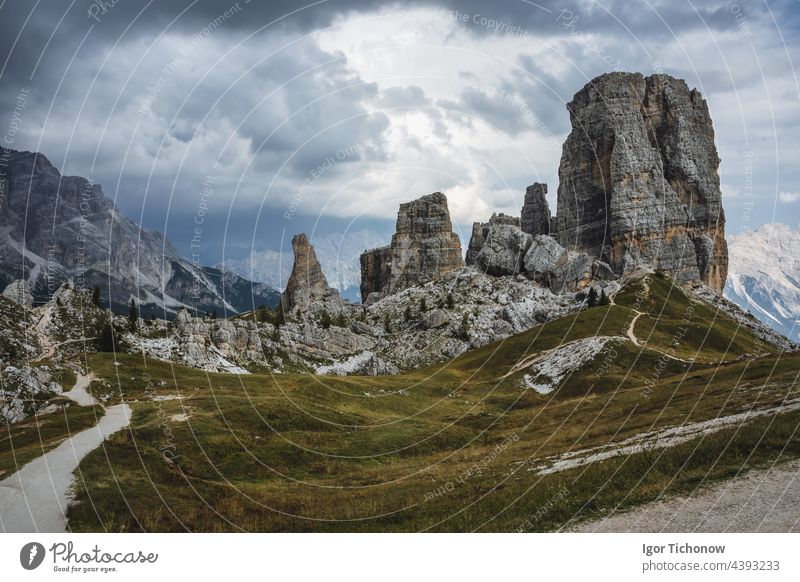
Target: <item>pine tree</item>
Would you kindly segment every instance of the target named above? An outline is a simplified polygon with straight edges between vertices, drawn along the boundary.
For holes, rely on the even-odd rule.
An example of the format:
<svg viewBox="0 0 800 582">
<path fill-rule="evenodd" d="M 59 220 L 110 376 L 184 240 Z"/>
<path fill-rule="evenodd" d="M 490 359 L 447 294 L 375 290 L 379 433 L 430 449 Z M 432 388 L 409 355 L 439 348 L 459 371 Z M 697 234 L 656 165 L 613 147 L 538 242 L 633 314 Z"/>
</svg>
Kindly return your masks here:
<svg viewBox="0 0 800 582">
<path fill-rule="evenodd" d="M 447 309 L 453 309 L 454 307 L 454 298 L 452 292 L 448 292 L 446 299 L 446 303 Z"/>
<path fill-rule="evenodd" d="M 590 309 L 598 305 L 598 296 L 596 291 L 594 287 L 590 287 L 587 298 L 587 305 Z"/>
<path fill-rule="evenodd" d="M 347 320 L 344 314 L 345 313 L 340 312 L 337 317 L 336 320 L 335 325 L 342 328 L 347 327 Z"/>
<path fill-rule="evenodd" d="M 391 322 L 388 312 L 385 316 L 384 323 L 384 327 L 385 331 L 387 334 L 392 332 Z"/>
<path fill-rule="evenodd" d="M 610 304 L 610 300 L 606 294 L 604 289 L 601 289 L 601 293 L 597 304 L 599 306 L 606 306 Z"/>
<path fill-rule="evenodd" d="M 423 296 L 420 301 L 420 312 L 426 312 L 427 310 L 427 305 L 426 300 Z"/>
<path fill-rule="evenodd" d="M 110 322 L 107 322 L 104 327 L 98 340 L 98 350 L 101 352 L 116 352 L 116 340 L 113 328 Z"/>
<path fill-rule="evenodd" d="M 101 307 L 101 292 L 99 286 L 94 286 L 93 290 L 92 291 L 92 302 L 95 306 L 100 307 Z"/>
<path fill-rule="evenodd" d="M 137 333 L 138 323 L 138 310 L 136 305 L 135 300 L 131 299 L 129 313 L 129 318 L 130 330 L 133 334 Z"/>
<path fill-rule="evenodd" d="M 411 308 L 410 306 L 406 306 L 404 313 L 404 319 L 406 322 L 411 321 L 412 317 L 412 313 Z"/>
<path fill-rule="evenodd" d="M 282 303 L 279 302 L 275 309 L 275 325 L 280 326 L 284 325 L 286 321 L 285 314 Z"/>
</svg>

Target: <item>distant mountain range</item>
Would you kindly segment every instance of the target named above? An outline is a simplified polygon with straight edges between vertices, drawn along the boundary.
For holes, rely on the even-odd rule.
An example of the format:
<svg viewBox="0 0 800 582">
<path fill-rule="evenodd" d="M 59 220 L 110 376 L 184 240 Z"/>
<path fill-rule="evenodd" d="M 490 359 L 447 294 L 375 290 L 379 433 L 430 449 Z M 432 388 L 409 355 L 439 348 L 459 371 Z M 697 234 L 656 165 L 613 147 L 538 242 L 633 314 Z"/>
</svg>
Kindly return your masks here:
<svg viewBox="0 0 800 582">
<path fill-rule="evenodd" d="M 279 297 L 278 291 L 263 283 L 252 283 L 233 273 L 224 273 L 218 269 L 197 265 L 182 257 L 162 233 L 144 230 L 119 212 L 98 184 L 93 184 L 83 177 L 63 176 L 43 154 L 0 148 L 0 206 L 0 286 L 4 287 L 13 281 L 23 279 L 28 282 L 36 302 L 45 302 L 65 280 L 71 280 L 79 287 L 99 286 L 107 304 L 117 312 L 126 312 L 131 299 L 136 300 L 144 315 L 171 315 L 183 306 L 201 311 L 241 312 L 262 304 L 276 305 Z"/>
<path fill-rule="evenodd" d="M 387 240 L 371 230 L 362 229 L 345 233 L 330 233 L 322 235 L 312 235 L 310 240 L 330 285 L 336 288 L 342 297 L 360 302 L 360 289 L 361 275 L 359 257 L 365 250 L 386 244 Z M 247 279 L 264 283 L 279 290 L 284 288 L 291 272 L 293 263 L 293 255 L 290 247 L 284 251 L 267 250 L 261 251 L 254 251 L 248 256 L 239 260 L 225 260 L 216 267 L 234 273 Z"/>
<path fill-rule="evenodd" d="M 727 298 L 753 314 L 766 324 L 795 341 L 800 341 L 800 326 L 796 323 L 800 317 L 800 230 L 793 230 L 784 224 L 766 224 L 754 231 L 729 237 L 728 241 L 729 255 L 729 272 L 724 294 Z"/>
</svg>

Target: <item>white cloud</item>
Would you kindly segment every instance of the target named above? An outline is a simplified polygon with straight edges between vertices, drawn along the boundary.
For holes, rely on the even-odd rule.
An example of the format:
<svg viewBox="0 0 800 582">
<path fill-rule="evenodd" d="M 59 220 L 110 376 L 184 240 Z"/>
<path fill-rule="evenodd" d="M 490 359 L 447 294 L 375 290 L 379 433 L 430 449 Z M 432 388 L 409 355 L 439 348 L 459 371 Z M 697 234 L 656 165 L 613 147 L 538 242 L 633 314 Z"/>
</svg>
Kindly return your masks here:
<svg viewBox="0 0 800 582">
<path fill-rule="evenodd" d="M 792 203 L 800 201 L 800 192 L 789 192 L 781 191 L 778 196 L 780 201 L 784 203 Z"/>
</svg>

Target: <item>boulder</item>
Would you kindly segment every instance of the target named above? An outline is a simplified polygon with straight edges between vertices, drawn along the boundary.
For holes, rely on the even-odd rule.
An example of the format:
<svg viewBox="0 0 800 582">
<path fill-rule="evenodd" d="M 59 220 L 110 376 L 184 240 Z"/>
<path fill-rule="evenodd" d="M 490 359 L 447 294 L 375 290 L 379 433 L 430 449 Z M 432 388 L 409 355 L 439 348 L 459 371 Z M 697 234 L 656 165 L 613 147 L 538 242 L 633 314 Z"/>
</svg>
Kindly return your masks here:
<svg viewBox="0 0 800 582">
<path fill-rule="evenodd" d="M 429 311 L 422 314 L 421 322 L 423 329 L 435 329 L 446 325 L 450 322 L 450 317 L 449 313 L 441 309 L 435 309 L 430 311 Z"/>
<path fill-rule="evenodd" d="M 532 240 L 532 236 L 522 231 L 519 227 L 505 224 L 493 225 L 477 258 L 477 266 L 488 274 L 497 276 L 508 275 L 514 275 L 522 271 L 523 260 Z"/>
</svg>

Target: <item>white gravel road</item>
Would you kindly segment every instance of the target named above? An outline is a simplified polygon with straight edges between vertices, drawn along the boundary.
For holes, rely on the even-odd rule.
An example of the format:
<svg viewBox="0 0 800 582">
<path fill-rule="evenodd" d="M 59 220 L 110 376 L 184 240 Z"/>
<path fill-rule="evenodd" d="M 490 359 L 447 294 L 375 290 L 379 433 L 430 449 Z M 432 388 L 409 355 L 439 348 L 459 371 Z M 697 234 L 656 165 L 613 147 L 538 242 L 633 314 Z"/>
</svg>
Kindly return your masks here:
<svg viewBox="0 0 800 582">
<path fill-rule="evenodd" d="M 126 403 L 107 408 L 105 414 L 95 426 L 75 434 L 47 453 L 24 466 L 16 473 L 0 482 L 0 531 L 21 533 L 26 532 L 60 533 L 66 531 L 66 514 L 71 492 L 75 482 L 74 472 L 83 458 L 90 452 L 102 444 L 106 438 L 129 424 L 131 411 Z M 74 389 L 64 394 L 83 406 L 97 402 L 85 391 L 91 378 L 80 375 Z"/>
<path fill-rule="evenodd" d="M 790 461 L 768 469 L 751 471 L 739 477 L 698 490 L 694 495 L 687 497 L 678 497 L 652 503 L 595 521 L 583 523 L 568 530 L 579 532 L 800 532 L 800 461 Z"/>
</svg>

